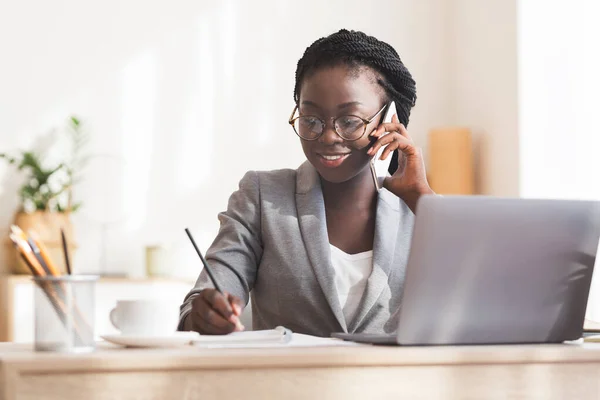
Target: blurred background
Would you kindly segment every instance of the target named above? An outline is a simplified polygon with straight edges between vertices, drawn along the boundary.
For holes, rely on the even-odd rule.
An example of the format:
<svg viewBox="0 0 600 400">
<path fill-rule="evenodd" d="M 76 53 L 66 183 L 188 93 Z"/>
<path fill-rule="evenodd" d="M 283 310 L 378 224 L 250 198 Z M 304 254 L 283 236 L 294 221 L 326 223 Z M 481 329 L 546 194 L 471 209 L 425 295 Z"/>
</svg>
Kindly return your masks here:
<svg viewBox="0 0 600 400">
<path fill-rule="evenodd" d="M 75 115 L 86 135 L 85 159 L 71 188 L 73 201 L 82 205 L 69 216 L 74 269 L 79 273 L 98 273 L 140 279 L 152 274 L 184 280 L 188 289 L 201 267 L 182 229 L 190 226 L 203 250 L 209 246 L 218 228 L 217 213 L 225 209 L 229 197 L 246 170 L 296 168 L 305 160 L 298 139 L 286 122 L 293 108 L 294 67 L 306 48 L 315 40 L 343 28 L 361 30 L 393 45 L 417 81 L 418 98 L 408 130 L 426 154 L 431 182 L 453 183 L 439 192 L 551 198 L 600 199 L 600 128 L 595 118 L 600 82 L 600 56 L 596 49 L 600 28 L 600 2 L 588 0 L 554 1 L 530 0 L 413 0 L 344 1 L 234 0 L 208 1 L 106 0 L 102 2 L 74 0 L 0 2 L 0 153 L 39 152 L 44 163 L 60 163 L 65 154 L 64 134 L 71 129 L 70 118 Z M 5 237 L 21 205 L 19 190 L 27 176 L 8 162 L 0 162 L 0 227 Z M 593 291 L 588 312 L 600 319 L 600 296 Z M 11 246 L 4 242 L 0 249 L 4 260 L 10 260 Z M 11 261 L 3 262 L 4 270 L 13 271 Z"/>
</svg>

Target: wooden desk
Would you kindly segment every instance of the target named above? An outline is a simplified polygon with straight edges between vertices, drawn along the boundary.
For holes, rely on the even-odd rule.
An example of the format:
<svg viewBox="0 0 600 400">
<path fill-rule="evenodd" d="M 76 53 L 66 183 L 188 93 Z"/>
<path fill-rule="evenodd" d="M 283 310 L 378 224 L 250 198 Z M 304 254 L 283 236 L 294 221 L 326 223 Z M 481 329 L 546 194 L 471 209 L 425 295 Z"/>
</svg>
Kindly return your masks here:
<svg viewBox="0 0 600 400">
<path fill-rule="evenodd" d="M 1 344 L 0 349 L 0 400 L 29 399 L 199 399 L 380 399 L 395 398 L 420 399 L 600 399 L 600 344 L 555 345 L 443 347 L 351 347 L 209 350 L 195 348 L 138 350 L 103 348 L 92 354 L 68 355 L 32 352 L 28 346 L 17 344 Z"/>
</svg>

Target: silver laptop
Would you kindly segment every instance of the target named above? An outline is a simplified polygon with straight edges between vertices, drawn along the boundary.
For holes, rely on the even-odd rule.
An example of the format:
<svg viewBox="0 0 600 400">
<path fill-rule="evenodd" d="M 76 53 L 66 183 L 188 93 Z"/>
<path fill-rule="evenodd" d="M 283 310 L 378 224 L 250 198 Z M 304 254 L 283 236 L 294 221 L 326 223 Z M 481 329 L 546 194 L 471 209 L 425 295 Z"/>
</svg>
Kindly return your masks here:
<svg viewBox="0 0 600 400">
<path fill-rule="evenodd" d="M 419 203 L 407 269 L 397 332 L 393 335 L 378 335 L 333 333 L 334 337 L 361 342 L 385 344 L 423 345 L 526 343 L 554 343 L 581 338 L 593 269 L 600 236 L 600 202 L 584 201 L 510 199 L 475 196 L 424 196 Z"/>
</svg>

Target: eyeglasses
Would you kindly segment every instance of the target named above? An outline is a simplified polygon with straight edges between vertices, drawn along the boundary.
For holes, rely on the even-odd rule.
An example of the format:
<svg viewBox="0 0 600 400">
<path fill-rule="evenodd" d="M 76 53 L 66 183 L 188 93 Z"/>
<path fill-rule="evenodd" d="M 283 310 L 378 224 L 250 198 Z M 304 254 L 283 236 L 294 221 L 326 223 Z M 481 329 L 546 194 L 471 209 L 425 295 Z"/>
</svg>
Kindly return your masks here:
<svg viewBox="0 0 600 400">
<path fill-rule="evenodd" d="M 361 138 L 366 132 L 367 126 L 387 107 L 387 103 L 374 115 L 367 119 L 353 115 L 348 115 L 332 118 L 334 130 L 338 136 L 347 141 L 355 141 Z M 326 121 L 318 117 L 309 115 L 303 115 L 293 118 L 298 110 L 297 104 L 292 113 L 288 122 L 293 128 L 296 134 L 301 138 L 308 141 L 317 140 L 324 133 L 326 126 Z"/>
</svg>

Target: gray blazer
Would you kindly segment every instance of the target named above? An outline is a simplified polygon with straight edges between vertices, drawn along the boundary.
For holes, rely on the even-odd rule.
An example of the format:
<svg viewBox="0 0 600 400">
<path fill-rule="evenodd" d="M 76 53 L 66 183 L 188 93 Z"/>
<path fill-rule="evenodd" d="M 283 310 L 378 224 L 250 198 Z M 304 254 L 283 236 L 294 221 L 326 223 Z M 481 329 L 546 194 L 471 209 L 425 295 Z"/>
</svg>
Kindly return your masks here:
<svg viewBox="0 0 600 400">
<path fill-rule="evenodd" d="M 282 325 L 296 332 L 328 337 L 332 332 L 393 333 L 397 328 L 398 316 L 407 260 L 414 220 L 414 215 L 401 199 L 384 189 L 380 192 L 378 200 L 373 255 L 373 270 L 368 280 L 365 292 L 353 320 L 346 322 L 336 291 L 331 263 L 323 197 L 318 173 L 310 163 L 305 162 L 296 170 L 280 170 L 265 172 L 248 172 L 240 182 L 239 189 L 231 195 L 227 210 L 219 214 L 220 228 L 218 235 L 207 253 L 206 258 L 223 290 L 238 296 L 247 304 L 251 293 L 252 300 L 253 329 L 269 329 Z M 204 270 L 181 306 L 180 330 L 191 309 L 191 301 L 201 289 L 213 287 Z"/>
</svg>

